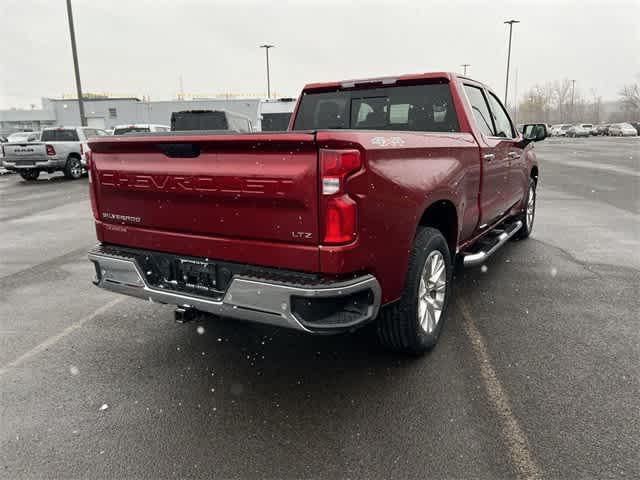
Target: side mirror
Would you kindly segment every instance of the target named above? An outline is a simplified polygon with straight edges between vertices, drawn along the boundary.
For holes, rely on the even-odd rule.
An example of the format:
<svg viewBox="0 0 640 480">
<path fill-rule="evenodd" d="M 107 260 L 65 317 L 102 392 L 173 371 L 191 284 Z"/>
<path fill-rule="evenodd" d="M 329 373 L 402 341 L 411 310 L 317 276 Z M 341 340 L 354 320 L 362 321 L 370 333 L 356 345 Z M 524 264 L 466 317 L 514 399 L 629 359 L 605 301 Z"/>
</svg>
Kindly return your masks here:
<svg viewBox="0 0 640 480">
<path fill-rule="evenodd" d="M 548 136 L 547 128 L 545 124 L 525 124 L 523 130 L 523 135 L 524 139 L 531 141 L 540 141 L 544 139 Z"/>
<path fill-rule="evenodd" d="M 523 148 L 530 143 L 540 141 L 545 139 L 548 135 L 547 128 L 546 124 L 525 124 L 523 127 L 523 139 L 520 143 L 522 148 Z"/>
</svg>

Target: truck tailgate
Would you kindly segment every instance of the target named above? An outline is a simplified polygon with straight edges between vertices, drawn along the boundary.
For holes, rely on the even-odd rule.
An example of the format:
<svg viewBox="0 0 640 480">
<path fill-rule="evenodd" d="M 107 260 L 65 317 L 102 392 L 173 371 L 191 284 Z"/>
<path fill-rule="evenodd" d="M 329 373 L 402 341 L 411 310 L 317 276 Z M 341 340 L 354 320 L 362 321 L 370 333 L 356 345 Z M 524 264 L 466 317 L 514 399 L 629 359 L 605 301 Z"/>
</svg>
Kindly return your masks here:
<svg viewBox="0 0 640 480">
<path fill-rule="evenodd" d="M 4 152 L 4 160 L 11 161 L 15 161 L 17 165 L 24 161 L 26 164 L 33 163 L 33 161 L 38 160 L 47 159 L 45 143 L 35 142 L 22 142 L 18 143 L 6 143 L 1 145 Z"/>
<path fill-rule="evenodd" d="M 311 246 L 318 243 L 317 150 L 313 134 L 285 133 L 284 134 L 184 135 L 143 136 L 93 139 L 89 142 L 92 153 L 92 171 L 98 220 L 110 224 L 127 225 L 147 230 L 207 237 L 292 243 Z"/>
</svg>

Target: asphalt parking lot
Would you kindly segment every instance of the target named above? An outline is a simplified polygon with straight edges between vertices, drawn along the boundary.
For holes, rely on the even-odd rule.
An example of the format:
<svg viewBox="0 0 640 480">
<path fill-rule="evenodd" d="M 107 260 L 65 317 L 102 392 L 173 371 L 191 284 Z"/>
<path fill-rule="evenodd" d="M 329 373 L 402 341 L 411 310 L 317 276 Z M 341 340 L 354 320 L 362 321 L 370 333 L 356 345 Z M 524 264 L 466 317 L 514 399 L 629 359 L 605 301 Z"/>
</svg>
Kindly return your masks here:
<svg viewBox="0 0 640 480">
<path fill-rule="evenodd" d="M 395 356 L 372 347 L 367 331 L 340 337 L 318 337 L 210 317 L 184 325 L 174 324 L 172 308 L 114 295 L 94 288 L 86 251 L 95 243 L 85 179 L 73 182 L 55 174 L 27 184 L 17 175 L 0 176 L 0 477 L 5 478 L 477 478 L 639 478 L 640 470 L 640 138 L 549 139 L 536 146 L 542 167 L 536 222 L 531 240 L 509 243 L 481 269 L 458 272 L 453 309 L 438 347 L 428 356 L 416 359 Z"/>
</svg>

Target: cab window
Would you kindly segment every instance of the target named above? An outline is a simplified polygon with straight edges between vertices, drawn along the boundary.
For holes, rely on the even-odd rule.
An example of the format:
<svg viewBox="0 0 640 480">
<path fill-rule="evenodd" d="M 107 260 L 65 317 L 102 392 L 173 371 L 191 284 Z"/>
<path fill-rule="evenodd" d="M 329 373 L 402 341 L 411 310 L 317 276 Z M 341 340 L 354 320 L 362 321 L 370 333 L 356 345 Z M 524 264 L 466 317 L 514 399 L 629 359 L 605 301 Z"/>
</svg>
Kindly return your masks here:
<svg viewBox="0 0 640 480">
<path fill-rule="evenodd" d="M 491 114 L 484 94 L 481 88 L 470 85 L 465 85 L 464 87 L 472 109 L 475 121 L 475 122 L 482 132 L 487 136 L 494 136 L 495 134 Z"/>
<path fill-rule="evenodd" d="M 493 93 L 489 92 L 488 98 L 491 109 L 492 112 L 496 130 L 496 136 L 507 138 L 515 138 L 515 133 L 512 124 L 506 111 L 502 104 Z"/>
</svg>

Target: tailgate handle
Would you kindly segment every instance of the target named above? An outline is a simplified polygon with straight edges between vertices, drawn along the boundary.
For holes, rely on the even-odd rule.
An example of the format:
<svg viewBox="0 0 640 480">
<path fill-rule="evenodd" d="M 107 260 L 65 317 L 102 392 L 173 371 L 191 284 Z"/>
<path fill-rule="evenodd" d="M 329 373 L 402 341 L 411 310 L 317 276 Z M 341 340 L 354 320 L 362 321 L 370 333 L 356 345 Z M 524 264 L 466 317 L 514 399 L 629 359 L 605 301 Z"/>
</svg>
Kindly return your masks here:
<svg viewBox="0 0 640 480">
<path fill-rule="evenodd" d="M 169 143 L 165 144 L 158 144 L 159 149 L 167 156 L 173 158 L 194 158 L 200 156 L 200 149 L 199 145 L 191 143 Z"/>
</svg>

